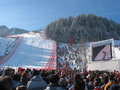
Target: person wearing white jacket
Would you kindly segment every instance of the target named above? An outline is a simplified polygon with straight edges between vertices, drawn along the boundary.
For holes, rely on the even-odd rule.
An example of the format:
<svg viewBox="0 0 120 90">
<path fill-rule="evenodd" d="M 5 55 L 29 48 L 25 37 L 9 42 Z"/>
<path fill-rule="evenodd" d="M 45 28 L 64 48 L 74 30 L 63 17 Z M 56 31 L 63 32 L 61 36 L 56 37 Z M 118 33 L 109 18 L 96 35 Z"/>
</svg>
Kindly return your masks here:
<svg viewBox="0 0 120 90">
<path fill-rule="evenodd" d="M 33 76 L 29 82 L 28 80 L 27 87 L 28 89 L 31 90 L 44 90 L 47 86 L 47 84 L 43 79 L 39 73 L 38 72 L 36 76 L 35 74 L 34 78 Z"/>
</svg>

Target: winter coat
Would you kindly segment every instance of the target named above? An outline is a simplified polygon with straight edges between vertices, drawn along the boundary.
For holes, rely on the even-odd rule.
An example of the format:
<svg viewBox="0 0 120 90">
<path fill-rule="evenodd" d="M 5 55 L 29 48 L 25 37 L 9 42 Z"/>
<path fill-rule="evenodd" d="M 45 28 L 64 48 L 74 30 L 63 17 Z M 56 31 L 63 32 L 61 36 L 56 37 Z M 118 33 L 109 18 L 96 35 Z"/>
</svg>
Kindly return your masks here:
<svg viewBox="0 0 120 90">
<path fill-rule="evenodd" d="M 94 84 L 91 82 L 89 82 L 87 86 L 87 89 L 89 90 L 93 90 L 94 88 Z"/>
<path fill-rule="evenodd" d="M 29 79 L 28 74 L 26 73 L 24 73 L 21 78 L 21 81 L 23 85 L 26 85 Z"/>
<path fill-rule="evenodd" d="M 27 87 L 28 89 L 31 90 L 44 90 L 47 86 L 46 82 L 45 82 L 41 76 L 42 75 L 38 75 L 34 76 L 29 82 L 28 80 Z"/>
<path fill-rule="evenodd" d="M 116 85 L 116 83 L 114 82 L 109 82 L 105 85 L 104 90 L 108 90 L 108 88 L 112 85 Z"/>
<path fill-rule="evenodd" d="M 16 87 L 21 85 L 21 83 L 17 81 L 13 80 L 13 87 L 15 87 L 16 89 Z"/>
</svg>

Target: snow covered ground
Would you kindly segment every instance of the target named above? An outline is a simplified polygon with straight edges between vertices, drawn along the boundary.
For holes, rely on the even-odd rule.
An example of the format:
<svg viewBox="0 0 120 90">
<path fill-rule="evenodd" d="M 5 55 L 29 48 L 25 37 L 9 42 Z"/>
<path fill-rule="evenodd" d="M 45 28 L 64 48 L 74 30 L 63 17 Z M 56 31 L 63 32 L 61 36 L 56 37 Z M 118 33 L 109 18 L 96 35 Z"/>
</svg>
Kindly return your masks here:
<svg viewBox="0 0 120 90">
<path fill-rule="evenodd" d="M 11 50 L 15 44 L 16 43 L 16 39 L 14 38 L 4 38 L 0 37 L 0 56 L 4 56 L 6 54 L 10 52 L 8 51 L 12 51 Z"/>
<path fill-rule="evenodd" d="M 15 52 L 10 59 L 1 65 L 0 66 L 1 67 L 5 67 L 9 66 L 13 67 L 17 67 L 32 68 L 45 68 L 51 56 L 51 53 L 55 52 L 54 53 L 55 56 L 56 52 L 54 49 L 56 46 L 55 47 L 56 43 L 54 41 L 45 39 L 46 38 L 42 35 L 41 35 L 38 33 L 34 34 L 36 33 L 28 33 L 30 34 L 25 34 L 14 36 L 15 37 L 23 37 L 19 46 L 16 50 Z M 56 55 L 53 59 L 56 59 Z M 56 60 L 53 61 L 56 63 Z"/>
</svg>

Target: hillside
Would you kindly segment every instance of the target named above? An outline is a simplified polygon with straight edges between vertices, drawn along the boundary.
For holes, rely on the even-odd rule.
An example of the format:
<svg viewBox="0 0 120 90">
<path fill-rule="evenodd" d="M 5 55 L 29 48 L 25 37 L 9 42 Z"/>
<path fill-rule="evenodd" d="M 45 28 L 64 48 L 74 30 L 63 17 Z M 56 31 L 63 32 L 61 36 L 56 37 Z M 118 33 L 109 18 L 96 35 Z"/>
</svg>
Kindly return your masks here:
<svg viewBox="0 0 120 90">
<path fill-rule="evenodd" d="M 89 14 L 87 15 L 80 15 L 76 17 L 74 17 L 62 18 L 49 24 L 46 28 L 45 31 L 48 37 L 60 43 L 70 43 L 71 39 L 73 42 L 74 43 L 85 42 L 92 41 L 96 41 L 108 39 L 112 38 L 116 39 L 120 39 L 120 24 L 114 22 L 114 21 L 106 19 L 106 18 L 100 16 L 92 15 L 94 14 Z"/>
<path fill-rule="evenodd" d="M 44 33 L 32 33 L 34 32 L 24 34 L 16 35 L 12 36 L 17 39 L 9 38 L 0 38 L 0 42 L 2 47 L 0 47 L 1 52 L 0 53 L 0 68 L 3 67 L 11 66 L 12 67 L 19 67 L 30 68 L 34 68 L 39 69 L 37 68 L 44 69 L 48 69 L 50 67 L 50 68 L 55 69 L 56 67 L 56 55 L 55 48 L 56 50 L 55 46 L 56 48 L 56 42 L 55 42 L 51 40 L 46 39 Z M 52 65 L 50 62 L 51 62 L 52 59 Z M 51 64 L 50 66 L 49 64 L 49 63 Z M 10 47 L 11 45 L 11 49 Z M 9 53 L 8 51 L 9 49 Z M 7 51 L 7 55 L 6 53 Z"/>
<path fill-rule="evenodd" d="M 12 28 L 10 29 L 4 25 L 2 26 L 0 26 L 0 37 L 3 37 L 9 35 L 13 35 L 26 33 L 29 31 L 23 29 L 17 28 Z"/>
</svg>

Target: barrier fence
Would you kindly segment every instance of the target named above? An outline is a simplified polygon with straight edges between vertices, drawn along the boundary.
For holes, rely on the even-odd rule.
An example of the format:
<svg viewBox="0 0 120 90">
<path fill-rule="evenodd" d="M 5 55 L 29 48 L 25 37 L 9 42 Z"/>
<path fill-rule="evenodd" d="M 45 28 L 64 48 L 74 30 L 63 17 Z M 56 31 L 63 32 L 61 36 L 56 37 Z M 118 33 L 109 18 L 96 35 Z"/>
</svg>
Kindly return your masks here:
<svg viewBox="0 0 120 90">
<path fill-rule="evenodd" d="M 56 54 L 56 43 L 54 42 L 52 49 L 51 55 L 48 61 L 48 62 L 45 67 L 44 70 L 53 70 L 57 69 Z"/>
</svg>

